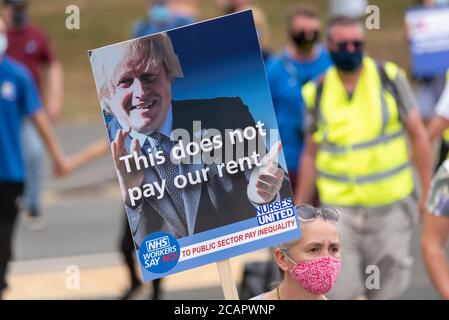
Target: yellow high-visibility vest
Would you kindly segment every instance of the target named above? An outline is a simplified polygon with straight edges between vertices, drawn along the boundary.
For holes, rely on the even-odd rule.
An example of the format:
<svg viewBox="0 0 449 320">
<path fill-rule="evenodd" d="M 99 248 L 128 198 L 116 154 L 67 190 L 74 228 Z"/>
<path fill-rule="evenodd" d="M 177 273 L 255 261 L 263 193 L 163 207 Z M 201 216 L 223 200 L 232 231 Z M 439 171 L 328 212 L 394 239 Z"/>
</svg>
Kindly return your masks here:
<svg viewBox="0 0 449 320">
<path fill-rule="evenodd" d="M 364 57 L 362 70 L 355 90 L 350 99 L 339 77 L 335 67 L 330 67 L 320 81 L 311 81 L 304 86 L 302 91 L 309 113 L 314 115 L 313 128 L 313 139 L 319 146 L 315 164 L 318 172 L 317 185 L 321 201 L 330 205 L 374 207 L 391 204 L 405 198 L 411 194 L 414 188 L 413 179 L 403 127 L 399 119 L 399 112 L 396 98 L 397 92 L 391 81 L 402 71 L 395 64 L 388 62 L 381 66 L 369 57 Z"/>
</svg>

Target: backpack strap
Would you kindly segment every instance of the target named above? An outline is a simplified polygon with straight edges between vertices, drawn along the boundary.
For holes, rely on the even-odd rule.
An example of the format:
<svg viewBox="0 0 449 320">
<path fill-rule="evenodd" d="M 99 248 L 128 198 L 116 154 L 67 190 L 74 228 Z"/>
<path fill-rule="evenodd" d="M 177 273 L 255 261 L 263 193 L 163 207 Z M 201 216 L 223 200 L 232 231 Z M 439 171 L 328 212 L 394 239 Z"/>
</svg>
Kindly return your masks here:
<svg viewBox="0 0 449 320">
<path fill-rule="evenodd" d="M 323 90 L 324 82 L 324 75 L 321 75 L 320 77 L 315 80 L 314 79 L 316 90 L 315 99 L 314 103 L 314 107 L 311 114 L 312 118 L 311 120 L 312 122 L 312 127 L 311 125 L 312 132 L 316 132 L 318 128 L 317 128 L 319 119 L 322 119 L 321 110 L 321 106 L 320 108 Z"/>
<path fill-rule="evenodd" d="M 405 110 L 405 108 L 397 88 L 395 83 L 394 82 L 388 75 L 385 68 L 385 63 L 383 62 L 376 62 L 379 75 L 382 87 L 382 88 L 386 90 L 392 95 L 396 102 L 399 109 L 401 110 Z"/>
</svg>

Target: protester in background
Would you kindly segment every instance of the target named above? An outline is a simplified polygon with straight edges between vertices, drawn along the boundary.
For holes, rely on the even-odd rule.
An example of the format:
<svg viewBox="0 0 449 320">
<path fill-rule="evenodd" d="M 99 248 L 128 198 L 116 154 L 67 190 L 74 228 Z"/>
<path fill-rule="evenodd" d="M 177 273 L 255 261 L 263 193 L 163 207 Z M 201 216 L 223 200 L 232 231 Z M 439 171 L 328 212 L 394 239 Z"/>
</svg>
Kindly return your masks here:
<svg viewBox="0 0 449 320">
<path fill-rule="evenodd" d="M 181 17 L 185 17 L 186 21 L 194 22 L 197 21 L 198 17 L 198 5 L 200 1 L 201 0 L 167 0 L 167 5 L 169 9 L 173 16 Z"/>
<path fill-rule="evenodd" d="M 449 126 L 449 70 L 447 70 L 446 75 L 446 79 L 447 79 L 445 87 L 435 107 L 435 116 L 428 125 L 427 129 L 431 142 L 434 142 L 437 138 L 441 137 L 444 132 Z"/>
<path fill-rule="evenodd" d="M 187 11 L 185 5 L 184 7 L 180 7 L 179 1 L 155 0 L 150 0 L 148 3 L 148 7 L 146 16 L 140 20 L 134 25 L 132 33 L 132 38 L 136 38 L 182 26 L 195 22 L 195 17 L 190 14 L 194 11 Z"/>
<path fill-rule="evenodd" d="M 302 235 L 300 239 L 276 246 L 274 252 L 274 258 L 282 274 L 282 279 L 279 285 L 273 290 L 252 298 L 252 300 L 326 300 L 325 294 L 331 290 L 338 277 L 341 263 L 340 250 L 340 236 L 335 224 L 339 221 L 340 215 L 338 211 L 329 207 L 317 208 L 307 205 L 297 206 L 297 211 L 300 222 Z"/>
<path fill-rule="evenodd" d="M 412 74 L 415 85 L 415 93 L 417 98 L 419 110 L 423 119 L 425 124 L 428 125 L 431 120 L 436 116 L 436 109 L 435 108 L 445 86 L 446 79 L 445 78 L 444 69 L 443 72 L 437 74 L 425 76 L 421 76 L 414 74 Z M 449 131 L 442 137 L 440 145 L 440 156 L 437 160 L 436 167 L 438 168 L 445 159 L 449 151 Z M 430 8 L 433 10 L 438 10 L 437 7 L 445 4 L 449 4 L 449 1 L 443 0 L 419 0 L 416 7 Z"/>
<path fill-rule="evenodd" d="M 436 288 L 443 299 L 449 300 L 449 262 L 448 257 L 445 252 L 445 246 L 449 237 L 449 160 L 446 160 L 439 169 L 432 182 L 427 208 L 429 213 L 425 217 L 422 237 L 421 241 L 422 253 L 427 270 L 435 288 Z"/>
<path fill-rule="evenodd" d="M 263 58 L 265 61 L 269 58 L 271 54 L 270 43 L 270 31 L 268 22 L 265 14 L 261 8 L 253 4 L 252 0 L 227 0 L 223 1 L 218 1 L 219 5 L 221 5 L 225 14 L 229 14 L 249 9 L 252 9 L 255 24 L 260 44 L 262 51 Z"/>
<path fill-rule="evenodd" d="M 12 256 L 14 227 L 17 220 L 18 206 L 18 199 L 22 194 L 24 181 L 26 176 L 22 156 L 22 146 L 20 140 L 20 130 L 23 123 L 23 118 L 28 118 L 36 128 L 47 147 L 53 162 L 54 173 L 58 175 L 70 172 L 71 165 L 64 155 L 56 141 L 51 126 L 42 110 L 40 100 L 33 80 L 27 69 L 22 65 L 9 58 L 5 53 L 8 45 L 6 34 L 6 25 L 4 20 L 0 17 L 0 169 L 0 292 L 0 300 L 4 290 L 7 286 L 6 279 L 7 266 Z"/>
<path fill-rule="evenodd" d="M 13 58 L 21 62 L 28 67 L 37 86 L 40 95 L 44 100 L 45 109 L 51 121 L 56 122 L 62 111 L 62 104 L 63 80 L 62 69 L 59 61 L 55 58 L 48 39 L 44 32 L 38 27 L 30 23 L 28 13 L 28 0 L 3 0 L 2 14 L 6 21 L 8 30 L 7 34 L 9 45 L 7 53 Z M 27 172 L 22 208 L 31 217 L 30 228 L 37 229 L 44 227 L 41 214 L 42 208 L 41 199 L 45 172 L 44 167 L 44 149 L 40 138 L 30 120 L 24 120 L 22 128 L 22 142 L 25 164 Z M 43 92 L 42 78 L 44 79 L 46 92 Z"/>
<path fill-rule="evenodd" d="M 283 142 L 285 157 L 293 189 L 295 189 L 297 177 L 298 161 L 302 153 L 304 141 L 304 117 L 305 113 L 301 93 L 301 89 L 304 84 L 322 74 L 332 63 L 326 48 L 319 42 L 321 29 L 321 21 L 316 10 L 308 7 L 297 7 L 288 15 L 287 27 L 290 43 L 281 54 L 271 57 L 267 62 L 266 66 L 267 74 L 281 138 Z"/>
<path fill-rule="evenodd" d="M 428 122 L 435 116 L 435 107 L 440 96 L 443 90 L 445 83 L 445 74 L 443 73 L 433 75 L 424 77 L 413 74 L 414 79 L 416 84 L 416 90 L 415 90 L 419 108 L 422 117 L 426 124 Z M 422 0 L 418 2 L 418 7 L 422 7 L 431 8 L 439 5 L 438 1 L 430 0 Z"/>
<path fill-rule="evenodd" d="M 426 124 L 435 116 L 435 106 L 442 92 L 444 87 L 445 79 L 444 74 L 438 74 L 426 76 L 420 76 L 413 74 L 413 78 L 415 82 L 416 86 L 415 91 L 418 102 L 419 111 L 421 114 L 421 116 Z M 429 0 L 420 0 L 415 8 L 431 8 L 440 5 L 439 1 Z"/>
<path fill-rule="evenodd" d="M 399 296 L 409 283 L 412 263 L 410 248 L 413 225 L 418 217 L 414 194 L 414 182 L 410 160 L 415 163 L 423 191 L 420 203 L 420 214 L 424 214 L 424 208 L 431 180 L 431 148 L 409 84 L 402 70 L 396 65 L 390 62 L 382 64 L 364 54 L 364 28 L 357 19 L 342 16 L 331 18 L 328 27 L 328 48 L 335 66 L 328 69 L 324 75 L 305 85 L 302 91 L 308 111 L 308 132 L 299 174 L 299 184 L 296 194 L 296 203 L 308 203 L 311 199 L 311 192 L 316 182 L 321 203 L 337 208 L 344 213 L 339 228 L 342 238 L 342 255 L 343 261 L 341 275 L 329 297 L 341 299 L 355 298 L 363 294 L 372 299 L 389 299 Z M 368 265 L 375 265 L 381 270 L 380 288 L 373 290 L 366 288 L 363 276 Z M 412 150 L 411 157 L 408 151 L 405 132 L 408 136 Z"/>
</svg>

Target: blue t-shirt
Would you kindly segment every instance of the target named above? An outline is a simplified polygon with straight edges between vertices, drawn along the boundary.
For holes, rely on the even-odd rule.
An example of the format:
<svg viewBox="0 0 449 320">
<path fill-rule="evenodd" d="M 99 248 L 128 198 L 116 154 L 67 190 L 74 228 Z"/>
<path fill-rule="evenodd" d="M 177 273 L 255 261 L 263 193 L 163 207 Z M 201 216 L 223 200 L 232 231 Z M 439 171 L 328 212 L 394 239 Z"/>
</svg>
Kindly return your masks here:
<svg viewBox="0 0 449 320">
<path fill-rule="evenodd" d="M 36 87 L 30 74 L 26 67 L 19 63 L 6 57 L 0 59 L 0 182 L 22 182 L 25 176 L 22 155 L 20 135 L 20 128 L 23 117 L 29 117 L 38 110 L 41 105 Z"/>
<path fill-rule="evenodd" d="M 299 157 L 302 152 L 304 143 L 304 125 L 305 111 L 301 93 L 301 89 L 304 84 L 322 74 L 332 63 L 330 56 L 324 47 L 320 45 L 318 48 L 318 53 L 315 59 L 304 62 L 293 59 L 286 50 L 281 54 L 270 58 L 267 62 L 267 75 L 277 119 L 287 165 L 289 171 L 297 172 Z"/>
</svg>

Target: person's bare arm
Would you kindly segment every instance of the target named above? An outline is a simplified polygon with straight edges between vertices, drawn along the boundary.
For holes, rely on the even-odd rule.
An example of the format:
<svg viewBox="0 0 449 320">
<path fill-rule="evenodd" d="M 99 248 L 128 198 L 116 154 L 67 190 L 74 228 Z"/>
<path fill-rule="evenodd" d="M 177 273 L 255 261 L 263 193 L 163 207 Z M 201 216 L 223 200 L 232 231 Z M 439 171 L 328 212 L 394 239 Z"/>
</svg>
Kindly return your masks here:
<svg viewBox="0 0 449 320">
<path fill-rule="evenodd" d="M 435 112 L 436 116 L 431 120 L 427 128 L 428 134 L 431 141 L 432 142 L 441 136 L 445 130 L 445 129 L 449 127 L 449 81 L 447 81 L 444 89 L 438 100 L 438 101 L 435 107 Z"/>
<path fill-rule="evenodd" d="M 31 119 L 45 144 L 51 157 L 53 164 L 54 174 L 60 176 L 68 173 L 72 170 L 72 166 L 69 160 L 65 156 L 60 147 L 55 137 L 55 135 L 51 125 L 42 109 L 40 109 L 31 116 Z"/>
<path fill-rule="evenodd" d="M 405 125 L 410 139 L 412 151 L 412 158 L 416 166 L 422 189 L 422 196 L 420 200 L 420 215 L 422 219 L 425 210 L 424 208 L 427 199 L 432 177 L 432 152 L 429 140 L 417 108 L 410 110 L 406 120 L 405 121 Z"/>
<path fill-rule="evenodd" d="M 421 242 L 421 246 L 424 262 L 433 284 L 443 299 L 449 300 L 449 260 L 445 253 L 445 245 L 449 236 L 449 218 L 436 216 L 429 214 L 425 214 L 423 232 Z"/>
<path fill-rule="evenodd" d="M 46 82 L 47 91 L 45 97 L 47 102 L 46 105 L 46 109 L 49 117 L 52 122 L 56 121 L 59 117 L 62 111 L 63 87 L 63 77 L 62 66 L 58 60 L 53 60 L 50 64 L 43 69 L 44 75 Z"/>
<path fill-rule="evenodd" d="M 449 120 L 445 118 L 439 116 L 435 116 L 430 122 L 427 128 L 427 132 L 431 143 L 433 143 L 438 137 L 442 136 L 443 132 L 448 128 L 449 128 Z"/>
<path fill-rule="evenodd" d="M 71 159 L 73 164 L 73 168 L 76 169 L 106 154 L 110 151 L 110 144 L 106 139 L 102 139 L 95 142 L 88 146 L 84 149 L 78 152 L 71 156 Z"/>
<path fill-rule="evenodd" d="M 295 196 L 295 203 L 298 205 L 302 203 L 310 203 L 312 199 L 314 189 L 315 189 L 316 176 L 316 172 L 315 161 L 318 149 L 318 145 L 313 141 L 312 137 L 309 133 L 306 137 L 306 142 L 305 149 L 302 156 L 300 160 L 300 166 L 298 170 L 297 186 Z"/>
</svg>

